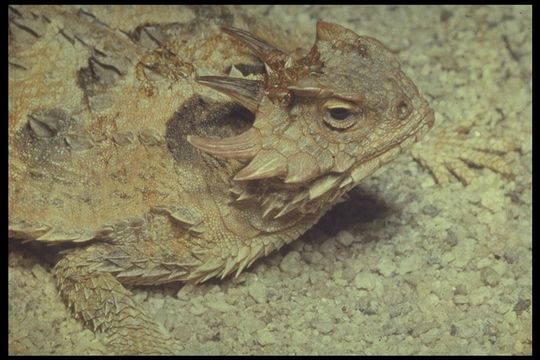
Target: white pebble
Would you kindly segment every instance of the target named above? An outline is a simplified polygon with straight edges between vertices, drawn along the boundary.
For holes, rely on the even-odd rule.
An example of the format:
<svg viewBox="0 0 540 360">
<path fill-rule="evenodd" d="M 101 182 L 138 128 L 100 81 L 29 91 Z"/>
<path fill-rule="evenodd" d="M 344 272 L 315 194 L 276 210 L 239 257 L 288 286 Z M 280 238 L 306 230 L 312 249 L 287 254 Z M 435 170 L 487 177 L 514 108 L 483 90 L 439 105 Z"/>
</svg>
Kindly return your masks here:
<svg viewBox="0 0 540 360">
<path fill-rule="evenodd" d="M 350 232 L 343 230 L 337 234 L 337 241 L 344 246 L 349 246 L 353 243 L 355 239 L 353 235 Z"/>
<path fill-rule="evenodd" d="M 252 284 L 247 289 L 250 296 L 258 303 L 263 304 L 261 303 L 266 303 L 267 299 L 267 290 L 265 285 L 259 282 L 256 282 Z"/>
<path fill-rule="evenodd" d="M 482 286 L 472 291 L 472 292 L 469 297 L 471 304 L 476 306 L 481 304 L 487 299 L 491 297 L 491 291 L 488 287 Z"/>
<path fill-rule="evenodd" d="M 420 256 L 415 254 L 404 258 L 400 263 L 398 271 L 401 275 L 417 270 L 421 268 L 423 264 L 422 259 Z"/>
<path fill-rule="evenodd" d="M 225 313 L 234 310 L 234 306 L 232 306 L 223 301 L 218 300 L 216 301 L 208 302 L 206 305 L 210 308 Z"/>
<path fill-rule="evenodd" d="M 379 273 L 385 277 L 389 277 L 389 276 L 393 275 L 396 270 L 396 265 L 391 259 L 384 257 L 376 264 L 376 269 Z"/>
<path fill-rule="evenodd" d="M 264 329 L 257 331 L 256 339 L 259 344 L 263 346 L 273 344 L 277 342 L 277 340 L 272 332 L 269 331 L 265 329 Z"/>
<path fill-rule="evenodd" d="M 296 275 L 300 274 L 302 270 L 301 257 L 299 252 L 295 251 L 291 251 L 284 257 L 279 266 L 280 268 L 283 272 L 291 274 Z"/>
<path fill-rule="evenodd" d="M 354 280 L 354 285 L 357 289 L 372 290 L 374 289 L 376 285 L 379 280 L 379 276 L 370 272 L 362 272 L 358 274 L 357 274 Z"/>
</svg>

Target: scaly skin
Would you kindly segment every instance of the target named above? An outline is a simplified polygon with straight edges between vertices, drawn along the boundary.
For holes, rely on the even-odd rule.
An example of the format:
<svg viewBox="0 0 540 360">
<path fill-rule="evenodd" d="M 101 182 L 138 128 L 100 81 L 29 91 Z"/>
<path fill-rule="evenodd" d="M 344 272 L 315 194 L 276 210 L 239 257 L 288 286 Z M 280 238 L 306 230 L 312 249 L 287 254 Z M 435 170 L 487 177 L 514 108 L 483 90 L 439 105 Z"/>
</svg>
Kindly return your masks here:
<svg viewBox="0 0 540 360">
<path fill-rule="evenodd" d="M 278 34 L 270 38 L 262 22 L 253 25 L 237 8 L 171 9 L 171 21 L 153 25 L 152 9 L 133 17 L 140 10 L 95 7 L 83 13 L 72 7 L 21 7 L 10 10 L 9 151 L 9 237 L 52 244 L 81 243 L 65 253 L 54 269 L 60 293 L 76 315 L 93 329 L 105 332 L 114 353 L 175 353 L 174 346 L 165 331 L 138 308 L 124 284 L 151 285 L 179 281 L 197 282 L 239 273 L 259 258 L 298 238 L 350 189 L 420 138 L 433 125 L 433 112 L 411 81 L 403 73 L 395 56 L 375 39 L 360 36 L 340 26 L 322 22 L 317 23 L 315 44 L 309 50 L 288 49 Z M 247 64 L 262 71 L 239 79 L 241 70 L 250 67 L 236 64 Z M 246 109 L 229 102 L 215 90 L 230 96 Z"/>
</svg>

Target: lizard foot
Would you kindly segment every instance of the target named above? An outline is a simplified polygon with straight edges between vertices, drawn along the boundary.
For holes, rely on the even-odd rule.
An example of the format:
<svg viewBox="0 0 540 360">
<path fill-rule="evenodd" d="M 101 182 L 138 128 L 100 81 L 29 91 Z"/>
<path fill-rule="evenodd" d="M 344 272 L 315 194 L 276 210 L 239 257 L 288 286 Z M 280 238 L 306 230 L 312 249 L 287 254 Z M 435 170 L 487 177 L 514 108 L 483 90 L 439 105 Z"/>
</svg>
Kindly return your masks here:
<svg viewBox="0 0 540 360">
<path fill-rule="evenodd" d="M 511 164 L 505 159 L 504 155 L 512 151 L 521 151 L 520 145 L 509 139 L 491 137 L 476 131 L 471 131 L 471 126 L 459 126 L 453 129 L 441 127 L 432 130 L 423 141 L 414 145 L 411 152 L 413 157 L 420 165 L 428 170 L 439 184 L 446 184 L 454 177 L 464 185 L 468 185 L 479 176 L 473 169 L 487 168 L 508 178 L 514 178 Z"/>
</svg>

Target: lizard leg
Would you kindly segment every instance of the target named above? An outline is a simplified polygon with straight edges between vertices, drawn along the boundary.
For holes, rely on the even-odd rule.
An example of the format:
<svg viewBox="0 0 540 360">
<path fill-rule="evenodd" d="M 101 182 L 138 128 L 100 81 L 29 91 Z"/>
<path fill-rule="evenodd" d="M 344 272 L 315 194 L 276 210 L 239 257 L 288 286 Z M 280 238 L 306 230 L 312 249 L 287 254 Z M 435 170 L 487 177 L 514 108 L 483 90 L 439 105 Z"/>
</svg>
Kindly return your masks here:
<svg viewBox="0 0 540 360">
<path fill-rule="evenodd" d="M 170 354 L 175 352 L 174 345 L 164 328 L 150 318 L 135 302 L 132 295 L 111 273 L 100 271 L 92 260 L 92 252 L 87 249 L 77 249 L 58 262 L 54 269 L 57 283 L 63 298 L 74 313 L 76 317 L 80 318 L 95 331 L 99 330 L 105 333 L 107 337 L 107 342 L 111 350 L 117 353 L 128 354 Z"/>
</svg>

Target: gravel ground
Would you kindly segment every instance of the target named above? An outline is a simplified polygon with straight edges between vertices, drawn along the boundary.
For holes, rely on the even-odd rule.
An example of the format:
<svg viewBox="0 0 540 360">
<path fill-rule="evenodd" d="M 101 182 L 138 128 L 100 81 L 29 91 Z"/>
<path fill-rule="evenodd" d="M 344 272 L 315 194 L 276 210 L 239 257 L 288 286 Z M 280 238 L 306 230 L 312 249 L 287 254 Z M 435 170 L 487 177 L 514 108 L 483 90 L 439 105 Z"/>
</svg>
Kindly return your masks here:
<svg viewBox="0 0 540 360">
<path fill-rule="evenodd" d="M 405 71 L 429 99 L 436 111 L 436 124 L 474 120 L 476 133 L 487 138 L 508 135 L 519 141 L 523 150 L 506 156 L 517 176 L 512 180 L 483 169 L 476 169 L 478 179 L 466 187 L 457 181 L 441 186 L 407 154 L 354 189 L 348 201 L 337 206 L 314 228 L 292 244 L 259 261 L 236 279 L 213 281 L 197 286 L 174 284 L 163 287 L 133 288 L 135 297 L 149 313 L 166 326 L 187 354 L 532 354 L 532 219 L 531 88 L 532 6 L 367 7 L 347 6 L 264 6 L 251 9 L 266 16 L 274 17 L 287 27 L 312 40 L 316 18 L 340 23 L 363 35 L 374 36 L 398 53 Z M 9 252 L 9 354 L 89 354 L 105 352 L 103 339 L 72 318 L 58 295 L 48 262 L 22 251 Z"/>
</svg>

